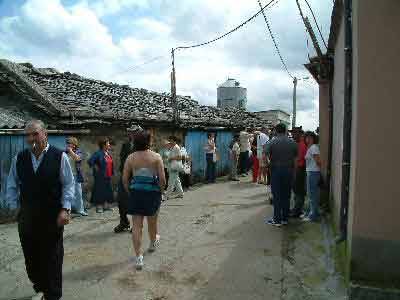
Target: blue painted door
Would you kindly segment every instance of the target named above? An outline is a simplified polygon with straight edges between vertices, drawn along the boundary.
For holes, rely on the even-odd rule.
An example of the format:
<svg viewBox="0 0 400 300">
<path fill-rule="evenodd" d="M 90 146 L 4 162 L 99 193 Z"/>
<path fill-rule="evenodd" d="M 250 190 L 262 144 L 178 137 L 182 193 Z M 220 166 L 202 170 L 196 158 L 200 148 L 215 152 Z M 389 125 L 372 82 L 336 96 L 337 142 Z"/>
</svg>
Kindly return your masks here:
<svg viewBox="0 0 400 300">
<path fill-rule="evenodd" d="M 207 142 L 207 133 L 203 131 L 189 131 L 185 138 L 185 145 L 192 162 L 192 177 L 194 182 L 203 181 L 205 177 L 206 163 L 205 153 L 204 148 Z"/>
<path fill-rule="evenodd" d="M 230 169 L 230 167 L 229 146 L 232 140 L 232 132 L 221 131 L 217 132 L 216 139 L 216 144 L 218 156 L 219 158 L 217 162 L 217 176 L 223 176 L 228 174 Z"/>
<path fill-rule="evenodd" d="M 204 148 L 207 142 L 207 132 L 203 131 L 189 131 L 185 138 L 185 145 L 188 152 L 192 160 L 192 177 L 195 182 L 202 181 L 205 179 L 206 165 L 206 160 Z M 222 176 L 228 174 L 230 166 L 229 155 L 229 145 L 232 139 L 232 132 L 218 131 L 216 134 L 216 143 L 217 151 L 219 159 L 216 166 L 217 176 Z"/>
</svg>

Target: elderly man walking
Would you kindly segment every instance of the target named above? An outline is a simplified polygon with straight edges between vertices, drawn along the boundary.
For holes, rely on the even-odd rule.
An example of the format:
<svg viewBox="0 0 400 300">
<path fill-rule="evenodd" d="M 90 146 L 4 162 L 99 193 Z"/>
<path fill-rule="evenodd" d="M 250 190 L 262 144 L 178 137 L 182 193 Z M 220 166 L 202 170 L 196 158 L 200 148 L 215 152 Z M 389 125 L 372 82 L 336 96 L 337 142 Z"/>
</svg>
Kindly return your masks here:
<svg viewBox="0 0 400 300">
<path fill-rule="evenodd" d="M 277 136 L 267 144 L 267 155 L 271 155 L 271 186 L 273 197 L 274 215 L 272 219 L 266 221 L 266 223 L 275 226 L 279 226 L 288 224 L 289 211 L 290 207 L 290 199 L 293 176 L 296 168 L 297 148 L 297 144 L 287 136 L 287 127 L 283 124 L 278 124 L 275 128 Z"/>
<path fill-rule="evenodd" d="M 25 259 L 25 263 L 28 276 L 32 283 L 36 294 L 32 299 L 59 300 L 62 296 L 62 268 L 64 252 L 63 243 L 63 227 L 69 223 L 70 217 L 71 202 L 74 196 L 74 184 L 73 173 L 66 154 L 60 150 L 48 144 L 47 133 L 44 123 L 38 120 L 28 122 L 25 129 L 26 141 L 29 147 L 18 154 L 13 161 L 8 179 L 6 196 L 8 201 L 19 202 L 20 208 L 18 216 L 18 228 L 20 240 Z"/>
</svg>

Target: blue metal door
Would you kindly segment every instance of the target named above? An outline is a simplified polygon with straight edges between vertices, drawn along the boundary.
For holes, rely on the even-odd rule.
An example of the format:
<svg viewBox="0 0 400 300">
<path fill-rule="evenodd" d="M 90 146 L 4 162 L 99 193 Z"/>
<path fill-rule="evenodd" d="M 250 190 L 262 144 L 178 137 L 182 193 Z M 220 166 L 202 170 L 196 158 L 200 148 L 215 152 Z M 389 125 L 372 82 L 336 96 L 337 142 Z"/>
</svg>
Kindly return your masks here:
<svg viewBox="0 0 400 300">
<path fill-rule="evenodd" d="M 194 182 L 202 181 L 205 179 L 206 161 L 204 147 L 207 142 L 207 133 L 203 131 L 189 131 L 185 138 L 185 145 L 188 153 L 191 158 L 192 164 L 192 177 Z"/>
<path fill-rule="evenodd" d="M 232 140 L 232 136 L 233 136 L 231 132 L 222 131 L 218 131 L 216 137 L 216 143 L 217 151 L 219 159 L 218 159 L 216 168 L 217 170 L 217 176 L 223 176 L 228 174 L 230 169 L 230 167 L 229 146 Z"/>
</svg>

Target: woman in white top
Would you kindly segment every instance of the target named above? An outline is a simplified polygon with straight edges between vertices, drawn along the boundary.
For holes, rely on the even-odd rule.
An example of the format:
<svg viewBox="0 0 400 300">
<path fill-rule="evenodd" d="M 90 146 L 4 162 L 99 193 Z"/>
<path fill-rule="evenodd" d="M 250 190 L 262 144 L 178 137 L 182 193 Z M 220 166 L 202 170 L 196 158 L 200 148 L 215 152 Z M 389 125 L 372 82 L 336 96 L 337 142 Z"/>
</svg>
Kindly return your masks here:
<svg viewBox="0 0 400 300">
<path fill-rule="evenodd" d="M 306 221 L 310 221 L 314 222 L 318 220 L 319 216 L 319 209 L 320 187 L 319 189 L 321 175 L 320 170 L 321 163 L 320 156 L 320 152 L 318 144 L 318 139 L 317 135 L 313 132 L 310 131 L 305 133 L 305 141 L 308 149 L 305 158 L 306 162 L 307 182 L 307 192 L 309 200 L 309 206 L 306 212 L 304 219 Z"/>
</svg>

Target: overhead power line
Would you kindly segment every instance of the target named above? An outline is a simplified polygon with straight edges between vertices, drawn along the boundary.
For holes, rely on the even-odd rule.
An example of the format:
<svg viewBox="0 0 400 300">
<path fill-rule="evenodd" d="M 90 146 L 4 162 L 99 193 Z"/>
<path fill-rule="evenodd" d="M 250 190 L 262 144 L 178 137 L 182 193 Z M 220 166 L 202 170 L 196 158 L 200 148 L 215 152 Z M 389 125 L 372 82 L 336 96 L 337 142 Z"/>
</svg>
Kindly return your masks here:
<svg viewBox="0 0 400 300">
<path fill-rule="evenodd" d="M 312 16 L 317 28 L 321 38 L 327 50 L 327 44 L 324 38 L 321 30 L 319 25 L 318 24 L 316 17 L 312 8 L 311 5 L 310 5 L 308 0 L 304 0 L 306 3 L 311 12 Z"/>
<path fill-rule="evenodd" d="M 183 49 L 195 48 L 207 45 L 215 42 L 219 40 L 224 38 L 229 35 L 241 28 L 254 19 L 260 14 L 264 12 L 264 8 L 265 9 L 272 4 L 275 0 L 271 0 L 264 6 L 255 14 L 245 21 L 231 30 L 220 36 L 211 40 L 202 43 L 189 46 L 181 46 L 174 49 L 174 50 Z"/>
<path fill-rule="evenodd" d="M 277 53 L 279 57 L 284 68 L 290 77 L 293 79 L 294 77 L 288 69 L 287 65 L 284 60 L 280 51 L 273 33 L 269 22 L 263 9 L 261 10 L 266 24 L 270 35 L 275 47 Z M 260 7 L 262 8 L 262 5 L 260 0 L 257 0 Z"/>
<path fill-rule="evenodd" d="M 157 56 L 143 62 L 143 63 L 129 67 L 126 69 L 122 71 L 112 74 L 112 76 L 120 75 L 134 70 L 143 66 L 160 60 L 167 57 L 168 56 Z"/>
</svg>

